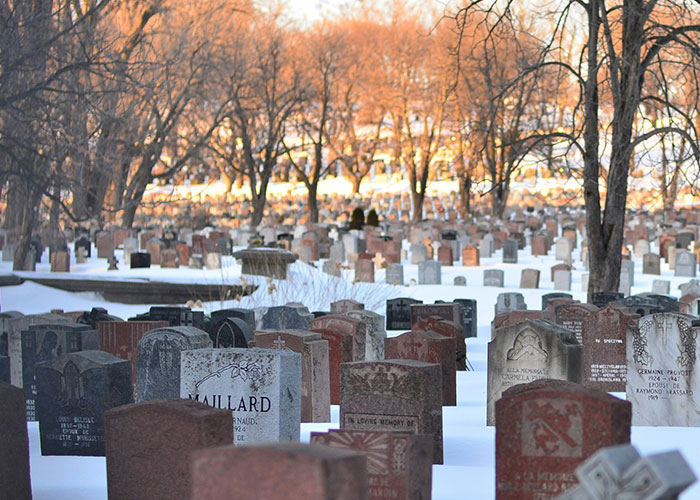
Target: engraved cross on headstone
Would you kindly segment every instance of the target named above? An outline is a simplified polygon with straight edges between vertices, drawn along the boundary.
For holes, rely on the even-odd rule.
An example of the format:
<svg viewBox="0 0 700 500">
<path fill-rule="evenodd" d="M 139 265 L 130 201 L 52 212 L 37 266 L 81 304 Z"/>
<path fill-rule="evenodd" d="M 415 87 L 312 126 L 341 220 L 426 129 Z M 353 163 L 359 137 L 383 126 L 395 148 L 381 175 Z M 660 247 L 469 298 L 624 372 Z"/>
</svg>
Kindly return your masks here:
<svg viewBox="0 0 700 500">
<path fill-rule="evenodd" d="M 674 499 L 694 482 L 696 477 L 678 450 L 641 457 L 633 445 L 620 445 L 601 449 L 590 457 L 576 469 L 576 475 L 579 481 L 579 485 L 558 496 L 555 500 L 604 500 L 622 498 L 633 500 L 657 500 Z"/>
<path fill-rule="evenodd" d="M 280 350 L 285 349 L 286 343 L 281 337 L 282 336 L 278 336 L 273 342 L 273 344 L 274 348 Z"/>
<path fill-rule="evenodd" d="M 386 263 L 386 259 L 378 252 L 372 260 L 373 261 L 376 268 L 377 269 L 381 269 L 383 268 L 385 263 Z"/>
</svg>

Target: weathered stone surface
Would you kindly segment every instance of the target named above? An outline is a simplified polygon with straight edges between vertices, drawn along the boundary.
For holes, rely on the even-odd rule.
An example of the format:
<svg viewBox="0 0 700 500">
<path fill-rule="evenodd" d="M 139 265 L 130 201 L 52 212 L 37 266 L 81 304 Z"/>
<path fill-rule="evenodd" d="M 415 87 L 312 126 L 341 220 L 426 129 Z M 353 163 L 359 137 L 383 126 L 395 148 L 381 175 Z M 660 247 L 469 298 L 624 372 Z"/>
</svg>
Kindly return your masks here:
<svg viewBox="0 0 700 500">
<path fill-rule="evenodd" d="M 409 332 L 385 340 L 385 353 L 387 359 L 410 359 L 439 364 L 441 368 L 442 388 L 442 406 L 456 406 L 456 372 L 455 349 L 455 339 L 438 334 L 430 330 L 425 331 Z"/>
<path fill-rule="evenodd" d="M 577 467 L 576 474 L 580 484 L 558 496 L 555 500 L 604 500 L 622 498 L 632 500 L 649 500 L 675 498 L 696 480 L 696 476 L 678 451 L 659 453 L 642 458 L 632 445 L 621 445 L 602 448 Z"/>
<path fill-rule="evenodd" d="M 582 329 L 584 320 L 599 309 L 595 306 L 590 304 L 574 303 L 572 304 L 566 304 L 556 307 L 555 312 L 555 322 L 573 332 L 576 336 L 577 341 L 581 344 L 583 343 Z"/>
<path fill-rule="evenodd" d="M 498 329 L 525 322 L 527 319 L 535 319 L 540 320 L 544 319 L 543 311 L 533 310 L 516 310 L 513 311 L 502 313 L 495 316 L 491 324 L 491 337 L 492 339 L 497 335 Z"/>
<path fill-rule="evenodd" d="M 329 343 L 317 332 L 298 330 L 285 330 L 281 331 L 255 331 L 255 347 L 262 348 L 279 349 L 297 352 L 302 355 L 301 415 L 301 422 L 330 422 L 330 387 L 329 364 Z"/>
<path fill-rule="evenodd" d="M 385 328 L 385 317 L 372 311 L 362 309 L 350 311 L 344 315 L 361 321 L 365 323 L 365 354 L 363 359 L 367 361 L 380 360 L 384 360 L 384 341 L 387 336 Z"/>
<path fill-rule="evenodd" d="M 497 301 L 494 307 L 494 314 L 496 315 L 517 310 L 527 310 L 527 305 L 524 300 L 524 296 L 520 293 L 514 292 L 509 292 L 507 293 L 500 293 L 497 297 Z"/>
<path fill-rule="evenodd" d="M 196 328 L 179 326 L 152 330 L 146 333 L 138 344 L 139 350 L 137 361 L 137 402 L 159 399 L 168 399 L 180 397 L 180 355 L 182 351 L 212 347 L 212 342 L 207 333 Z"/>
<path fill-rule="evenodd" d="M 354 300 L 350 299 L 343 299 L 338 301 L 330 303 L 330 310 L 331 314 L 344 314 L 350 311 L 359 310 L 364 310 L 365 308 L 364 304 Z"/>
<path fill-rule="evenodd" d="M 32 496 L 29 465 L 29 446 L 26 419 L 25 400 L 22 389 L 0 381 L 0 444 L 0 500 L 31 500 Z"/>
<path fill-rule="evenodd" d="M 248 347 L 248 342 L 254 341 L 254 331 L 248 323 L 241 319 L 233 317 L 227 317 L 211 325 L 209 335 L 215 348 L 226 348 L 233 347 L 244 348 Z"/>
<path fill-rule="evenodd" d="M 566 380 L 580 384 L 583 379 L 583 347 L 577 343 L 573 333 L 557 325 L 544 320 L 527 320 L 522 323 L 500 329 L 488 346 L 487 405 L 487 425 L 495 425 L 495 404 L 506 388 L 544 378 Z"/>
<path fill-rule="evenodd" d="M 410 306 L 413 304 L 421 304 L 422 301 L 410 298 L 398 298 L 394 299 L 386 300 L 386 330 L 407 330 L 411 328 L 411 317 Z"/>
<path fill-rule="evenodd" d="M 640 318 L 637 325 L 629 325 L 627 332 L 627 398 L 633 405 L 633 424 L 652 426 L 700 426 L 700 403 L 695 395 L 700 394 L 700 384 L 696 370 L 698 359 L 696 340 L 700 329 L 700 322 L 694 317 L 677 313 L 659 313 Z"/>
<path fill-rule="evenodd" d="M 187 399 L 170 399 L 121 406 L 107 411 L 104 416 L 107 482 L 109 500 L 131 500 L 141 498 L 152 500 L 168 500 L 190 498 L 192 487 L 190 455 L 194 450 L 233 443 L 232 412 L 225 410 L 212 408 L 208 405 Z"/>
<path fill-rule="evenodd" d="M 97 331 L 86 325 L 61 323 L 59 324 L 40 324 L 29 326 L 26 331 L 21 332 L 22 349 L 21 353 L 22 361 L 22 383 L 25 393 L 27 416 L 28 420 L 37 420 L 36 408 L 37 390 L 36 372 L 35 368 L 36 364 L 54 359 L 63 353 L 68 353 L 86 350 L 98 350 L 100 345 L 99 335 Z"/>
<path fill-rule="evenodd" d="M 551 498 L 576 485 L 575 468 L 600 448 L 613 445 L 629 443 L 631 427 L 631 407 L 630 403 L 581 385 L 560 380 L 538 380 L 533 382 L 513 387 L 505 391 L 496 405 L 496 498 L 507 500 L 535 500 Z"/>
<path fill-rule="evenodd" d="M 106 410 L 133 402 L 133 388 L 131 380 L 131 366 L 129 362 L 97 349 L 66 354 L 35 365 L 38 391 L 37 402 L 37 411 L 40 428 L 41 449 L 42 455 L 60 455 L 105 456 L 103 417 Z"/>
<path fill-rule="evenodd" d="M 626 354 L 626 339 L 628 327 L 636 323 L 639 318 L 638 314 L 632 314 L 626 309 L 610 304 L 595 311 L 584 320 L 582 326 L 582 343 L 584 347 L 584 383 L 589 386 L 607 392 L 625 392 L 627 367 Z"/>
<path fill-rule="evenodd" d="M 376 362 L 362 362 L 342 363 L 341 368 L 341 386 L 340 425 L 342 429 L 360 430 L 407 431 L 418 434 L 428 434 L 433 436 L 433 463 L 443 463 L 442 444 L 442 393 L 433 389 L 441 386 L 441 369 L 439 365 L 412 360 L 388 360 Z"/>
<path fill-rule="evenodd" d="M 252 348 L 248 349 L 233 348 L 219 349 L 208 348 L 182 351 L 180 371 L 180 397 L 197 400 L 216 408 L 223 408 L 233 411 L 234 443 L 243 445 L 255 443 L 299 440 L 301 409 L 301 381 L 302 377 L 301 354 L 290 351 Z"/>
<path fill-rule="evenodd" d="M 277 500 L 281 498 L 292 500 L 368 500 L 367 460 L 366 456 L 359 452 L 328 447 L 314 444 L 310 445 L 295 443 L 278 443 L 245 447 L 224 446 L 195 451 L 192 460 L 192 500 Z"/>
<path fill-rule="evenodd" d="M 270 248 L 249 248 L 232 254 L 233 257 L 242 261 L 242 274 L 257 275 L 265 276 L 278 279 L 286 279 L 288 264 L 295 262 L 298 258 L 295 254 L 286 250 Z"/>
<path fill-rule="evenodd" d="M 325 433 L 311 432 L 311 443 L 324 445 L 336 448 L 349 449 L 364 453 L 367 457 L 367 463 L 370 500 L 379 500 L 388 498 L 410 500 L 429 500 L 431 496 L 432 470 L 432 436 L 397 432 L 335 429 Z"/>
<path fill-rule="evenodd" d="M 540 280 L 540 271 L 536 269 L 522 269 L 521 275 L 520 288 L 531 289 L 538 289 Z"/>
<path fill-rule="evenodd" d="M 275 330 L 296 329 L 309 330 L 313 319 L 313 315 L 309 313 L 305 307 L 297 307 L 286 305 L 284 306 L 277 306 L 268 308 L 266 313 L 262 316 L 262 329 L 268 330 Z"/>
<path fill-rule="evenodd" d="M 504 287 L 504 274 L 503 270 L 492 269 L 488 269 L 484 271 L 484 275 L 483 286 Z"/>
<path fill-rule="evenodd" d="M 422 285 L 430 285 L 441 284 L 441 276 L 442 272 L 441 268 L 442 266 L 440 262 L 428 260 L 418 264 L 418 283 Z"/>
</svg>

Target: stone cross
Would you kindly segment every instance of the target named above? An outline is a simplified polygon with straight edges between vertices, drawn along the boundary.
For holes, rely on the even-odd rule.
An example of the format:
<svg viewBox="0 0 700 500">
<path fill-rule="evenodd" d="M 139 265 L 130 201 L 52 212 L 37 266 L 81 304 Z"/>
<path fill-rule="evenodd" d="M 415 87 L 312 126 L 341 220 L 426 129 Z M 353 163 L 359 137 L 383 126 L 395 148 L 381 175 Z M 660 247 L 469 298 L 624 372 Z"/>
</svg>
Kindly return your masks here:
<svg viewBox="0 0 700 500">
<path fill-rule="evenodd" d="M 273 341 L 273 345 L 275 349 L 284 349 L 286 344 L 286 342 L 280 337 L 282 336 L 278 336 L 276 340 Z"/>
<path fill-rule="evenodd" d="M 375 263 L 374 264 L 377 269 L 381 269 L 383 268 L 385 263 L 386 263 L 386 259 L 380 254 L 382 253 L 376 253 L 374 258 L 371 260 Z"/>
<path fill-rule="evenodd" d="M 576 475 L 580 484 L 559 496 L 555 500 L 604 500 L 616 498 L 624 498 L 644 500 L 659 500 L 676 497 L 696 480 L 695 475 L 679 451 L 672 451 L 641 457 L 633 445 L 623 445 L 603 448 L 594 454 L 576 469 Z"/>
<path fill-rule="evenodd" d="M 438 241 L 432 241 L 430 244 L 433 249 L 433 256 L 436 258 L 438 251 L 438 250 L 441 245 L 442 244 Z"/>
<path fill-rule="evenodd" d="M 333 228 L 329 233 L 328 235 L 331 240 L 336 241 L 337 241 L 339 236 L 339 231 L 338 233 L 337 229 Z"/>
</svg>

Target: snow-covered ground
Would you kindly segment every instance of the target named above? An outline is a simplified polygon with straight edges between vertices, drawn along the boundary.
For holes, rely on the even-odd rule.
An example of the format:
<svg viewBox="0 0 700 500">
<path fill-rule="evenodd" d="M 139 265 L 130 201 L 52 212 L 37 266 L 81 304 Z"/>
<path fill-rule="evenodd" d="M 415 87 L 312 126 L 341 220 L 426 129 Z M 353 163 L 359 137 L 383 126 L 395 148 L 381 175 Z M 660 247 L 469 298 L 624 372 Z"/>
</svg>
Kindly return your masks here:
<svg viewBox="0 0 700 500">
<path fill-rule="evenodd" d="M 433 500 L 493 499 L 495 494 L 495 456 L 494 429 L 486 426 L 486 393 L 487 345 L 497 295 L 502 292 L 521 291 L 530 309 L 541 309 L 541 295 L 554 291 L 549 269 L 556 263 L 553 257 L 532 257 L 528 248 L 519 253 L 519 264 L 501 264 L 501 250 L 491 258 L 482 259 L 480 268 L 443 267 L 443 285 L 417 285 L 417 267 L 404 262 L 406 286 L 396 287 L 383 284 L 357 284 L 327 276 L 318 270 L 300 263 L 291 266 L 289 280 L 282 282 L 246 276 L 244 280 L 261 285 L 254 295 L 240 302 L 206 303 L 201 307 L 207 312 L 224 307 L 260 307 L 295 301 L 306 303 L 310 310 L 328 310 L 330 302 L 344 298 L 360 300 L 379 313 L 384 314 L 384 300 L 395 297 L 413 297 L 429 303 L 437 299 L 473 298 L 478 300 L 478 339 L 468 339 L 468 358 L 474 371 L 457 373 L 457 407 L 443 407 L 444 465 L 433 466 Z M 81 457 L 41 457 L 39 446 L 38 423 L 29 423 L 32 480 L 34 500 L 97 500 L 106 498 L 105 458 Z M 3 311 L 17 310 L 27 314 L 42 312 L 57 308 L 67 311 L 84 310 L 99 306 L 124 319 L 146 310 L 150 307 L 108 303 L 93 293 L 72 294 L 27 282 L 17 287 L 0 287 L 0 303 Z M 137 278 L 196 283 L 241 283 L 240 266 L 228 256 L 221 270 L 160 269 L 107 271 L 106 261 L 93 258 L 85 264 L 72 265 L 72 274 L 79 276 L 100 276 L 115 279 Z M 632 427 L 632 442 L 643 455 L 679 448 L 696 473 L 700 472 L 700 428 Z M 665 279 L 671 281 L 671 295 L 679 296 L 678 285 L 687 282 L 688 278 L 678 278 L 662 263 L 662 276 L 642 275 L 642 259 L 635 259 L 635 284 L 632 294 L 650 291 L 653 279 Z M 523 268 L 541 269 L 540 290 L 519 290 L 520 274 Z M 495 268 L 505 270 L 505 288 L 483 287 L 483 270 Z M 308 441 L 309 433 L 338 426 L 338 406 L 333 406 L 331 424 L 302 424 L 302 440 Z M 575 250 L 574 255 L 576 269 L 573 273 L 572 291 L 573 297 L 585 302 L 585 292 L 581 290 L 581 276 L 584 271 Z M 700 485 L 696 485 L 680 497 L 685 500 L 700 499 Z M 452 286 L 454 276 L 466 276 L 468 287 Z M 10 272 L 10 263 L 0 262 L 0 273 Z M 39 264 L 36 269 L 42 274 L 48 272 L 48 264 Z M 384 271 L 377 271 L 375 278 L 378 283 L 384 280 Z M 352 271 L 344 271 L 349 279 Z M 390 336 L 402 333 L 395 330 Z"/>
</svg>

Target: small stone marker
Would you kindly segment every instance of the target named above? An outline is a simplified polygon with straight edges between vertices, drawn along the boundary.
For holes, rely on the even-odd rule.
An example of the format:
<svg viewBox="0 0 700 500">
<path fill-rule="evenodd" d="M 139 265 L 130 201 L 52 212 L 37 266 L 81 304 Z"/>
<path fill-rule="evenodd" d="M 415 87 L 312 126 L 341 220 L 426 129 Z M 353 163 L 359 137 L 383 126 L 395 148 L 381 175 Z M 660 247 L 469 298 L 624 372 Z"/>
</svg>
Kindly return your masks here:
<svg viewBox="0 0 700 500">
<path fill-rule="evenodd" d="M 421 304 L 422 301 L 410 298 L 398 298 L 394 299 L 386 300 L 386 330 L 409 330 L 411 327 L 411 317 L 410 306 L 413 304 Z"/>
<path fill-rule="evenodd" d="M 280 499 L 299 500 L 368 500 L 367 458 L 364 453 L 313 444 L 285 443 L 251 446 L 223 446 L 194 451 L 192 458 L 192 500 L 276 500 Z"/>
<path fill-rule="evenodd" d="M 441 365 L 442 385 L 442 391 L 443 395 L 442 406 L 456 406 L 456 372 L 455 349 L 455 339 L 441 335 L 431 331 L 413 331 L 385 340 L 385 352 L 387 359 L 411 359 L 431 363 L 435 363 Z"/>
<path fill-rule="evenodd" d="M 144 335 L 138 345 L 137 372 L 137 402 L 159 399 L 168 399 L 180 397 L 180 366 L 181 352 L 186 350 L 208 348 L 212 347 L 212 341 L 206 332 L 193 327 L 180 326 L 151 330 Z"/>
<path fill-rule="evenodd" d="M 433 439 L 433 463 L 439 464 L 443 463 L 442 442 L 442 393 L 433 389 L 441 386 L 441 370 L 440 365 L 411 360 L 387 360 L 375 362 L 362 362 L 342 363 L 341 368 L 341 388 L 340 421 L 341 429 L 362 430 L 407 431 L 417 434 L 430 434 Z"/>
<path fill-rule="evenodd" d="M 384 498 L 426 500 L 431 498 L 432 474 L 432 436 L 397 432 L 388 432 L 363 430 L 333 429 L 326 433 L 311 432 L 311 443 L 337 448 L 354 450 L 364 453 L 368 458 L 367 463 L 370 500 L 380 500 Z"/>
<path fill-rule="evenodd" d="M 387 266 L 385 277 L 386 276 L 385 280 L 387 284 L 394 285 L 404 285 L 404 272 L 403 265 L 396 263 L 392 263 Z"/>
<path fill-rule="evenodd" d="M 643 274 L 647 274 L 660 275 L 660 257 L 656 254 L 648 253 L 643 256 Z"/>
<path fill-rule="evenodd" d="M 675 277 L 695 277 L 697 273 L 697 255 L 692 252 L 677 252 L 675 266 Z"/>
<path fill-rule="evenodd" d="M 37 364 L 36 371 L 38 393 L 37 400 L 37 410 L 40 429 L 41 449 L 42 455 L 105 456 L 103 417 L 106 410 L 133 402 L 133 388 L 131 378 L 131 366 L 129 362 L 102 351 L 90 350 L 71 353 Z"/>
<path fill-rule="evenodd" d="M 652 293 L 656 294 L 667 295 L 670 293 L 670 281 L 666 280 L 653 280 L 652 285 Z"/>
<path fill-rule="evenodd" d="M 236 444 L 248 444 L 275 441 L 299 441 L 300 432 L 302 367 L 300 354 L 292 351 L 253 348 L 247 349 L 232 348 L 228 349 L 209 349 L 182 350 L 180 373 L 180 397 L 197 400 L 216 408 L 228 409 L 233 412 L 234 439 Z"/>
<path fill-rule="evenodd" d="M 208 405 L 187 399 L 171 399 L 126 405 L 108 410 L 104 416 L 107 482 L 109 500 L 156 499 L 183 499 L 190 498 L 192 487 L 190 454 L 194 450 L 233 443 L 232 415 L 230 411 L 212 408 Z"/>
<path fill-rule="evenodd" d="M 700 383 L 694 369 L 698 363 L 696 341 L 700 328 L 700 321 L 695 317 L 677 313 L 659 313 L 642 317 L 637 325 L 631 324 L 627 331 L 627 398 L 633 405 L 633 424 L 651 426 L 700 426 L 700 404 L 695 396 L 700 393 Z"/>
<path fill-rule="evenodd" d="M 32 496 L 29 465 L 29 445 L 26 420 L 25 399 L 22 389 L 0 381 L 0 443 L 3 443 L 0 447 L 0 500 L 31 500 Z"/>
<path fill-rule="evenodd" d="M 631 427 L 631 404 L 602 392 L 573 383 L 560 380 L 538 380 L 533 382 L 508 388 L 496 405 L 496 495 L 499 500 L 536 500 L 553 497 L 576 485 L 575 468 L 602 447 L 629 443 Z"/>
<path fill-rule="evenodd" d="M 677 450 L 652 455 L 642 458 L 633 445 L 620 445 L 602 448 L 577 467 L 576 476 L 579 481 L 579 485 L 558 496 L 555 500 L 597 500 L 622 499 L 659 500 L 676 498 L 696 480 L 696 476 L 683 457 Z"/>
<path fill-rule="evenodd" d="M 329 344 L 319 333 L 300 330 L 287 330 L 283 331 L 255 331 L 255 345 L 259 348 L 279 349 L 292 351 L 301 354 L 302 358 L 301 413 L 301 422 L 330 422 L 330 389 L 329 366 Z"/>
<path fill-rule="evenodd" d="M 503 270 L 489 269 L 484 271 L 484 279 L 483 284 L 484 286 L 499 287 L 504 287 L 504 274 Z"/>
<path fill-rule="evenodd" d="M 495 403 L 507 388 L 544 378 L 570 381 L 576 383 L 581 383 L 583 379 L 583 347 L 577 342 L 573 333 L 566 329 L 545 320 L 527 320 L 525 322 L 499 329 L 493 340 L 488 343 L 487 408 L 487 425 L 495 425 Z"/>
</svg>

